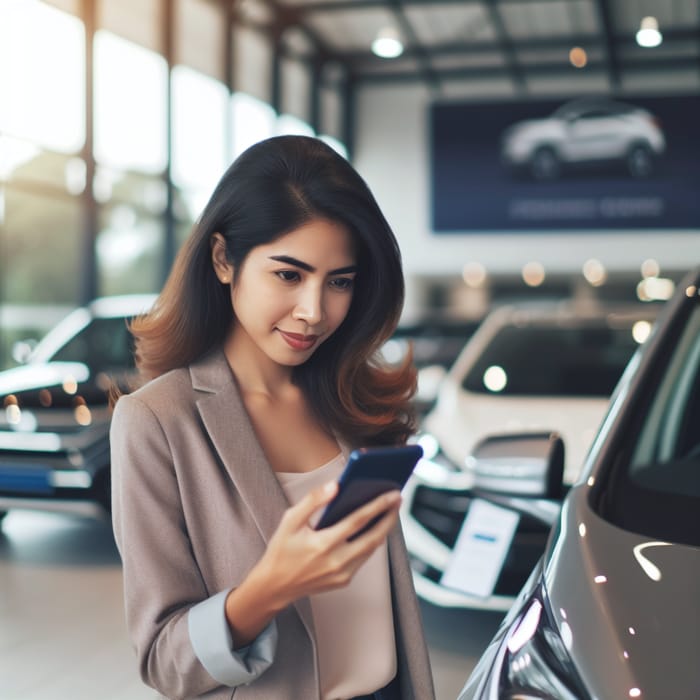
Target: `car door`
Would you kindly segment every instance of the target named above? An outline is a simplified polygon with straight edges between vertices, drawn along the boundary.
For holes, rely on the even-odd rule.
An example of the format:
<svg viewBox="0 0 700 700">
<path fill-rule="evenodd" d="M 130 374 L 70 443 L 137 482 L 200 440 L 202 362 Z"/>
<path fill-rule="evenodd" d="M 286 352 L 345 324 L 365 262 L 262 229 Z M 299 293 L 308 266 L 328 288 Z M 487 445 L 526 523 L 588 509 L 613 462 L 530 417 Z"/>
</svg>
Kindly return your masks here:
<svg viewBox="0 0 700 700">
<path fill-rule="evenodd" d="M 574 163 L 609 159 L 620 155 L 624 150 L 625 139 L 620 118 L 616 113 L 601 107 L 596 107 L 581 112 L 569 119 L 565 131 L 565 138 L 563 147 L 565 159 Z"/>
</svg>

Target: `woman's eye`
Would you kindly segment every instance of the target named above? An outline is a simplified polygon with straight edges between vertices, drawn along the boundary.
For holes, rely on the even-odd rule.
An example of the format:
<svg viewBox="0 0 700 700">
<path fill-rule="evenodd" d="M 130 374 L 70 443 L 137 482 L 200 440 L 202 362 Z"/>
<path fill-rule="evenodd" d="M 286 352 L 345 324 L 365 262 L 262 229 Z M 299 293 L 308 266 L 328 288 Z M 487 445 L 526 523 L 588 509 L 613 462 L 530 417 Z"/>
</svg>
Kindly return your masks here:
<svg viewBox="0 0 700 700">
<path fill-rule="evenodd" d="M 331 281 L 331 285 L 337 289 L 342 290 L 348 290 L 352 288 L 354 283 L 354 279 L 350 278 L 336 278 Z"/>
<path fill-rule="evenodd" d="M 286 282 L 291 282 L 299 280 L 299 273 L 295 271 L 291 270 L 283 270 L 276 273 L 279 278 Z"/>
</svg>

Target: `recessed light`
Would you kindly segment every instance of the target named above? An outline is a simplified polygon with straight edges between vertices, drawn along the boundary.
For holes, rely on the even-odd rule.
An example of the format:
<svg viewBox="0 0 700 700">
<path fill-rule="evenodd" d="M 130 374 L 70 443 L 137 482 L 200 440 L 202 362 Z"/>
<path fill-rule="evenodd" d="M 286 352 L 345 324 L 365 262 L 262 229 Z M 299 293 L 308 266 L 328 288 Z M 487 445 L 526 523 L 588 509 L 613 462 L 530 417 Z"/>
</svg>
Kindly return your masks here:
<svg viewBox="0 0 700 700">
<path fill-rule="evenodd" d="M 393 27 L 385 27 L 379 31 L 376 37 L 372 43 L 372 52 L 376 55 L 382 58 L 396 58 L 402 54 L 404 48 L 397 30 Z"/>
</svg>

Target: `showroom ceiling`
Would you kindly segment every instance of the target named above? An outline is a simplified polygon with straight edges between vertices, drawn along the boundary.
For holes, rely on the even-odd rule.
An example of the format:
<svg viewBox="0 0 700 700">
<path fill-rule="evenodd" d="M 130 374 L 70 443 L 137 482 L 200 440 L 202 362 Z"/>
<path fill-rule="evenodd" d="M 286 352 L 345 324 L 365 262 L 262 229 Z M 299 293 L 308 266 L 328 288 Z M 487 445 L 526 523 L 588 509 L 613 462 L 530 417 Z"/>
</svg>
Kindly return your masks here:
<svg viewBox="0 0 700 700">
<path fill-rule="evenodd" d="M 234 14 L 241 20 L 276 29 L 283 49 L 294 54 L 342 64 L 355 80 L 364 84 L 424 84 L 435 96 L 496 94 L 529 96 L 566 92 L 697 91 L 700 87 L 700 0 L 306 0 L 236 0 Z M 380 30 L 396 31 L 405 48 L 399 57 L 391 59 L 373 56 L 370 46 Z M 655 48 L 640 47 L 634 39 L 643 17 L 655 16 L 664 41 Z"/>
</svg>

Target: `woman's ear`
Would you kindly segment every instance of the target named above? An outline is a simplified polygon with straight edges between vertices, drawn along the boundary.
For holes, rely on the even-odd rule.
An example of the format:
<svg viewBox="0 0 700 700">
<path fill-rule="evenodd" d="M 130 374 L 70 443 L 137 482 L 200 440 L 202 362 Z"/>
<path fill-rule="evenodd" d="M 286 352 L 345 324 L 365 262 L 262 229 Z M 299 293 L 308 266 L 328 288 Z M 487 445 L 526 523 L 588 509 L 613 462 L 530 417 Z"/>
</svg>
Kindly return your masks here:
<svg viewBox="0 0 700 700">
<path fill-rule="evenodd" d="M 224 284 L 230 284 L 233 278 L 233 265 L 227 261 L 225 238 L 218 232 L 212 235 L 210 241 L 213 267 L 216 275 L 220 282 Z"/>
</svg>

